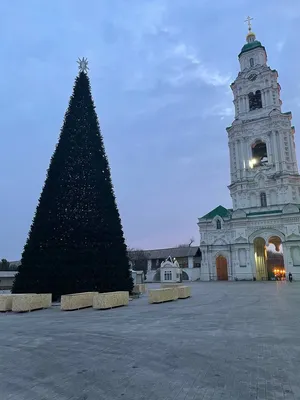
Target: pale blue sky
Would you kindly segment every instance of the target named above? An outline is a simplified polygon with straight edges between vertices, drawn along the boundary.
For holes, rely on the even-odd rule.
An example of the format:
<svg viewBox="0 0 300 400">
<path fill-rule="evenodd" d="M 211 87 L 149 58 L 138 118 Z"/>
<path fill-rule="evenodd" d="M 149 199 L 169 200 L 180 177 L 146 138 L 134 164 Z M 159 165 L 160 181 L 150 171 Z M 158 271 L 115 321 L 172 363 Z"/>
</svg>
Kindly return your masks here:
<svg viewBox="0 0 300 400">
<path fill-rule="evenodd" d="M 282 89 L 283 111 L 293 111 L 293 124 L 299 128 L 300 85 L 299 74 L 300 1 L 296 0 L 275 1 L 270 0 L 87 0 L 0 0 L 1 95 L 0 142 L 1 147 L 0 258 L 18 259 L 24 245 L 45 177 L 46 171 L 57 140 L 77 72 L 76 58 L 84 56 L 89 59 L 91 84 L 108 156 L 127 243 L 132 247 L 149 248 L 173 246 L 186 241 L 193 235 L 199 244 L 197 218 L 220 204 L 231 206 L 227 185 L 229 184 L 229 165 L 226 127 L 232 123 L 232 97 L 229 85 L 237 75 L 239 66 L 237 56 L 245 41 L 247 29 L 244 21 L 248 14 L 254 17 L 253 29 L 260 41 L 267 47 L 269 65 L 278 70 Z M 296 136 L 299 157 L 300 138 Z"/>
</svg>

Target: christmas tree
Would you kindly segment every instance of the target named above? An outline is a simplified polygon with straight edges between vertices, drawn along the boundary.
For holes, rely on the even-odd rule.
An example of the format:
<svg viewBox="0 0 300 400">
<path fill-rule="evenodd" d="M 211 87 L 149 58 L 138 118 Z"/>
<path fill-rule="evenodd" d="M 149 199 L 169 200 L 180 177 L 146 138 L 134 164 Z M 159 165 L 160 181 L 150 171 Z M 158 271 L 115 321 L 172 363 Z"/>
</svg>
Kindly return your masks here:
<svg viewBox="0 0 300 400">
<path fill-rule="evenodd" d="M 106 292 L 122 290 L 131 292 L 133 284 L 129 268 L 129 262 L 119 213 L 117 207 L 107 158 L 91 92 L 89 79 L 87 75 L 87 60 L 83 58 L 79 63 L 80 71 L 77 77 L 56 148 L 51 160 L 46 179 L 23 253 L 20 266 L 13 285 L 13 293 L 52 293 L 55 300 L 63 294 L 90 291 Z"/>
</svg>

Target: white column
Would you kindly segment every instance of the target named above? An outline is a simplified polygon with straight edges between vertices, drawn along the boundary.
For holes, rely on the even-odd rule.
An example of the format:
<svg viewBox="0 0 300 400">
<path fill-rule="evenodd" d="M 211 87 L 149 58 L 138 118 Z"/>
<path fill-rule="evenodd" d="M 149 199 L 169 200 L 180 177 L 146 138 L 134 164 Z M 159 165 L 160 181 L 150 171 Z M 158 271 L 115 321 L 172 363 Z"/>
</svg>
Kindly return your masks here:
<svg viewBox="0 0 300 400">
<path fill-rule="evenodd" d="M 237 140 L 236 143 L 236 158 L 237 172 L 237 176 L 240 180 L 241 176 L 241 159 L 240 144 L 240 140 Z"/>
<path fill-rule="evenodd" d="M 210 248 L 207 246 L 201 246 L 202 255 L 201 266 L 200 275 L 200 279 L 203 281 L 209 281 L 210 279 L 210 275 L 209 271 L 211 267 L 210 255 L 211 251 L 207 250 Z"/>
<path fill-rule="evenodd" d="M 277 141 L 276 132 L 274 131 L 272 131 L 271 136 L 272 136 L 273 150 L 273 155 L 275 166 L 276 171 L 279 171 L 279 158 L 277 145 Z"/>
<path fill-rule="evenodd" d="M 248 98 L 247 94 L 244 98 L 245 110 L 245 112 L 248 112 L 249 111 L 248 106 Z"/>
<path fill-rule="evenodd" d="M 284 136 L 280 131 L 279 135 L 280 145 L 281 156 L 282 164 L 282 169 L 284 170 L 288 169 L 286 168 L 285 151 Z"/>
<path fill-rule="evenodd" d="M 269 91 L 270 90 L 266 89 L 265 94 L 265 98 L 266 106 L 270 105 L 269 104 Z"/>
<path fill-rule="evenodd" d="M 243 138 L 242 143 L 242 150 L 243 158 L 242 162 L 243 166 L 243 177 L 246 177 L 246 169 L 248 168 L 249 164 L 248 156 L 247 139 L 245 138 Z"/>
<path fill-rule="evenodd" d="M 284 264 L 285 269 L 286 273 L 286 278 L 288 278 L 288 273 L 292 271 L 293 267 L 293 262 L 292 260 L 290 247 L 285 243 L 282 243 L 283 252 Z"/>
<path fill-rule="evenodd" d="M 282 149 L 281 136 L 277 130 L 275 134 L 276 138 L 276 147 L 278 158 L 279 169 L 281 172 L 283 168 L 282 161 Z"/>
<path fill-rule="evenodd" d="M 238 99 L 239 111 L 239 113 L 243 113 L 243 106 L 242 99 L 239 95 Z"/>
<path fill-rule="evenodd" d="M 273 149 L 272 138 L 270 133 L 267 134 L 268 138 L 266 145 L 267 149 L 268 162 L 270 163 L 273 162 L 274 154 Z"/>
<path fill-rule="evenodd" d="M 245 164 L 246 170 L 249 166 L 249 161 L 250 157 L 249 156 L 249 146 L 247 138 L 244 138 L 244 154 Z"/>
<path fill-rule="evenodd" d="M 263 107 L 266 107 L 266 103 L 265 90 L 262 90 L 262 103 Z"/>
<path fill-rule="evenodd" d="M 291 133 L 290 132 L 286 135 L 288 135 L 289 151 L 290 157 L 291 162 L 293 163 L 292 166 L 293 172 L 297 173 L 297 165 L 295 153 L 294 148 L 293 138 Z"/>
<path fill-rule="evenodd" d="M 234 169 L 233 152 L 234 144 L 231 142 L 229 142 L 228 145 L 229 149 L 230 163 L 231 182 L 234 181 L 234 176 L 235 172 Z"/>
<path fill-rule="evenodd" d="M 249 248 L 247 248 L 246 251 L 246 262 L 247 268 L 251 265 L 250 252 Z"/>
<path fill-rule="evenodd" d="M 251 245 L 248 247 L 250 247 L 249 251 L 250 255 L 250 260 L 251 270 L 253 277 L 256 276 L 256 266 L 254 250 L 254 246 L 253 244 L 249 244 Z"/>
<path fill-rule="evenodd" d="M 272 95 L 270 90 L 268 90 L 268 105 L 272 106 L 270 105 L 274 104 L 272 102 Z"/>
<path fill-rule="evenodd" d="M 231 250 L 230 254 L 228 258 L 229 258 L 230 266 L 230 275 L 229 280 L 233 281 L 236 276 L 236 264 L 237 254 L 237 250 L 232 250 L 232 247 Z"/>
</svg>

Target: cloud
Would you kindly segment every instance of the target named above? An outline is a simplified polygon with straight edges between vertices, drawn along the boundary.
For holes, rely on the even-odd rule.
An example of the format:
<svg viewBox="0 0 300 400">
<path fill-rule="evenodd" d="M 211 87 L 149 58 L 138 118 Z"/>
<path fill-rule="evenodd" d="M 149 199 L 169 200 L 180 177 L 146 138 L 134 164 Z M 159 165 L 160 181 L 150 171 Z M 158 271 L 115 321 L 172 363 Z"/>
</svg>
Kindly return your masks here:
<svg viewBox="0 0 300 400">
<path fill-rule="evenodd" d="M 285 40 L 281 40 L 277 42 L 276 45 L 277 51 L 280 53 L 283 49 L 285 45 Z"/>
<path fill-rule="evenodd" d="M 181 86 L 189 82 L 198 80 L 208 85 L 215 86 L 224 86 L 229 84 L 231 79 L 229 74 L 223 74 L 216 69 L 209 66 L 202 62 L 198 55 L 196 50 L 192 46 L 188 46 L 185 42 L 180 42 L 172 49 L 173 57 L 179 61 L 181 61 L 181 65 L 178 67 L 178 71 L 176 75 L 170 77 L 170 81 L 173 85 L 177 86 Z"/>
<path fill-rule="evenodd" d="M 184 157 L 180 157 L 178 160 L 181 165 L 187 166 L 191 164 L 194 160 L 193 157 L 187 156 L 182 156 Z"/>
<path fill-rule="evenodd" d="M 300 16 L 300 7 L 299 0 L 289 0 L 289 2 L 279 2 L 274 4 L 276 13 L 281 19 L 283 18 L 287 20 L 292 21 L 299 18 Z"/>
<path fill-rule="evenodd" d="M 203 110 L 202 114 L 202 118 L 206 118 L 215 116 L 219 116 L 221 120 L 225 119 L 227 117 L 233 117 L 234 115 L 234 109 L 233 105 L 223 103 L 221 104 L 216 104 L 216 105 L 209 108 Z"/>
</svg>

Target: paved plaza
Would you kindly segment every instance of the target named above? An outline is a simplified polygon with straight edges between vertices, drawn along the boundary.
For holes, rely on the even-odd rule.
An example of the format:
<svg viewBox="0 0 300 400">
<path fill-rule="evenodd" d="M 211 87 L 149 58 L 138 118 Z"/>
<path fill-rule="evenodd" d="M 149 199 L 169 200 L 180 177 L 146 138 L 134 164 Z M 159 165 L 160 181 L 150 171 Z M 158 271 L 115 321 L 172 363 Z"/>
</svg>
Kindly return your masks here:
<svg viewBox="0 0 300 400">
<path fill-rule="evenodd" d="M 143 400 L 197 400 L 300 399 L 300 284 L 280 282 L 215 282 L 215 283 L 192 283 L 193 298 L 156 305 L 148 305 L 147 296 L 131 301 L 128 307 L 102 311 L 89 309 L 71 312 L 61 312 L 59 307 L 25 314 L 0 314 L 0 400 Z"/>
</svg>

